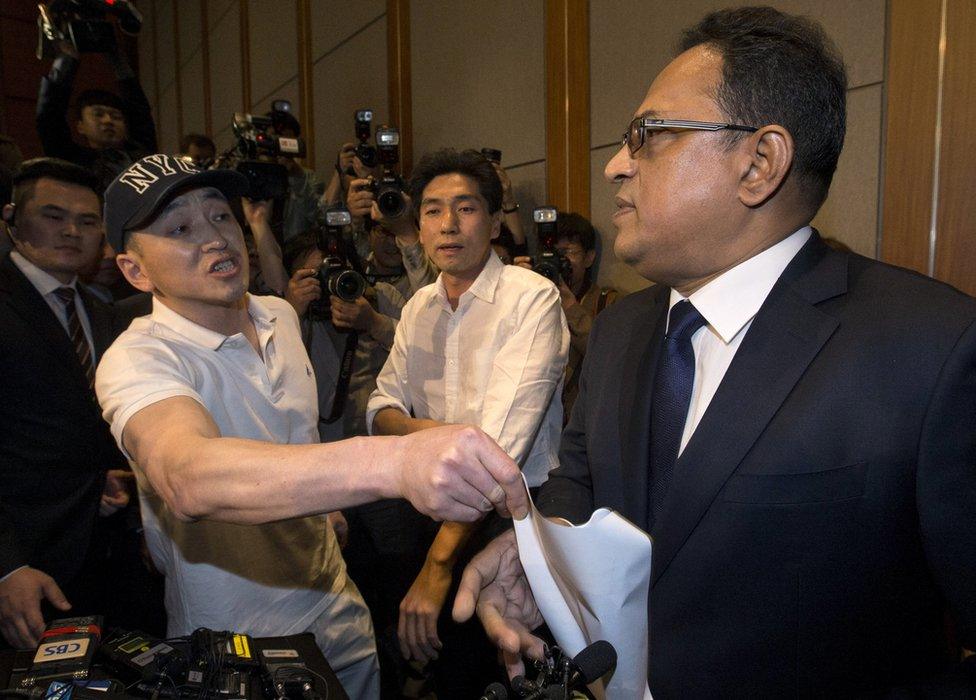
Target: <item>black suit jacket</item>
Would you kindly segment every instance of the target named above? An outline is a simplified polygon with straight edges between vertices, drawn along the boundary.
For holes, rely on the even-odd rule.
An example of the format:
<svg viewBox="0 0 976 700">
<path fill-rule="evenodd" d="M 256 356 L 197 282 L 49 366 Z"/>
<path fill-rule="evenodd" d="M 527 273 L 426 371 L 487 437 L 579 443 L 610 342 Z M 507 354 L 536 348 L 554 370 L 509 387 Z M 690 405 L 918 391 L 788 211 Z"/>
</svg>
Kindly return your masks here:
<svg viewBox="0 0 976 700">
<path fill-rule="evenodd" d="M 75 578 L 88 552 L 107 469 L 126 466 L 105 423 L 68 336 L 46 302 L 6 254 L 0 260 L 0 460 L 0 577 L 26 563 L 49 574 L 63 587 Z M 90 322 L 97 356 L 101 357 L 117 333 L 110 308 L 79 287 Z"/>
<path fill-rule="evenodd" d="M 670 490 L 655 530 L 649 611 L 650 647 L 649 681 L 654 698 L 832 696 L 879 692 L 930 677 L 946 662 L 944 612 L 953 615 L 959 640 L 973 647 L 976 636 L 976 301 L 946 286 L 862 257 L 832 251 L 815 234 L 788 266 L 759 311 L 697 429 L 676 464 Z M 560 463 L 538 498 L 543 512 L 584 522 L 595 507 L 610 506 L 646 530 L 648 522 L 648 449 L 652 386 L 671 290 L 653 287 L 622 300 L 599 316 L 591 334 L 575 410 L 563 438 Z"/>
</svg>

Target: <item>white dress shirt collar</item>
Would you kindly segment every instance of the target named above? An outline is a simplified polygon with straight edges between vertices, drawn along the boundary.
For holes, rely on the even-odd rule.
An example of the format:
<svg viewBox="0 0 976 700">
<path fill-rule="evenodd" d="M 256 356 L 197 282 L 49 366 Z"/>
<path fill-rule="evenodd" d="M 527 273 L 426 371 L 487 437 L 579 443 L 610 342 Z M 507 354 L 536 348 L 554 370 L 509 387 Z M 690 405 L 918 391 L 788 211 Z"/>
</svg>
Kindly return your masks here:
<svg viewBox="0 0 976 700">
<path fill-rule="evenodd" d="M 228 336 L 200 325 L 188 319 L 155 298 L 153 300 L 152 321 L 165 327 L 199 346 L 216 351 L 229 339 L 240 335 Z M 247 294 L 248 312 L 254 324 L 262 347 L 265 346 L 273 328 L 276 317 L 255 295 Z"/>
<path fill-rule="evenodd" d="M 70 283 L 65 284 L 47 272 L 43 270 L 25 257 L 18 250 L 12 250 L 10 256 L 12 261 L 43 297 L 62 287 L 69 287 L 77 291 L 77 275 L 73 277 Z"/>
<path fill-rule="evenodd" d="M 783 240 L 725 272 L 687 297 L 725 344 L 729 344 L 756 315 L 774 285 L 792 259 L 808 240 L 813 232 L 811 226 L 804 226 Z M 673 288 L 670 293 L 669 309 L 685 298 Z"/>
<path fill-rule="evenodd" d="M 458 306 L 462 305 L 466 295 L 470 294 L 488 303 L 493 303 L 495 293 L 504 265 L 493 249 L 490 249 L 488 259 L 481 271 L 469 288 L 460 296 Z M 441 305 L 450 308 L 447 292 L 444 285 L 443 272 L 439 275 L 436 283 L 437 299 Z"/>
</svg>

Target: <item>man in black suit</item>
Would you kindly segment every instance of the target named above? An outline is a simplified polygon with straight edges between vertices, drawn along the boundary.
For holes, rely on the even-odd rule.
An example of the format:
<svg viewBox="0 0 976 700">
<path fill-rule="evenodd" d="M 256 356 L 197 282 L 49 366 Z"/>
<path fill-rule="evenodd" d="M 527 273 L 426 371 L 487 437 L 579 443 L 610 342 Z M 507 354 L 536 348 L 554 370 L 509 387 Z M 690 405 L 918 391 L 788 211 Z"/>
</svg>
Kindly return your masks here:
<svg viewBox="0 0 976 700">
<path fill-rule="evenodd" d="M 808 225 L 827 194 L 844 136 L 846 79 L 842 65 L 818 25 L 765 8 L 744 8 L 713 13 L 685 34 L 682 51 L 655 79 L 605 174 L 618 184 L 615 253 L 659 285 L 622 300 L 598 317 L 590 338 L 575 409 L 564 435 L 559 463 L 537 499 L 543 513 L 583 523 L 597 507 L 612 507 L 653 535 L 654 546 L 649 607 L 649 685 L 655 698 L 889 695 L 896 688 L 947 694 L 970 683 L 949 653 L 944 619 L 951 618 L 956 642 L 970 648 L 976 640 L 976 302 L 944 284 L 855 255 L 831 251 Z M 509 533 L 496 540 L 469 566 L 454 609 L 459 619 L 477 612 L 515 672 L 520 650 L 537 657 L 542 645 L 527 632 L 542 622 L 527 589 Z"/>
<path fill-rule="evenodd" d="M 119 474 L 113 472 L 126 466 L 100 414 L 92 386 L 95 364 L 117 333 L 110 310 L 77 283 L 77 273 L 90 265 L 102 249 L 103 233 L 98 181 L 77 165 L 44 157 L 24 164 L 14 180 L 13 203 L 3 207 L 3 217 L 9 226 L 15 249 L 0 258 L 0 467 L 0 631 L 8 644 L 18 647 L 33 647 L 44 628 L 43 601 L 54 607 L 46 612 L 106 612 L 95 608 L 92 540 L 97 517 L 119 509 L 129 501 Z"/>
</svg>

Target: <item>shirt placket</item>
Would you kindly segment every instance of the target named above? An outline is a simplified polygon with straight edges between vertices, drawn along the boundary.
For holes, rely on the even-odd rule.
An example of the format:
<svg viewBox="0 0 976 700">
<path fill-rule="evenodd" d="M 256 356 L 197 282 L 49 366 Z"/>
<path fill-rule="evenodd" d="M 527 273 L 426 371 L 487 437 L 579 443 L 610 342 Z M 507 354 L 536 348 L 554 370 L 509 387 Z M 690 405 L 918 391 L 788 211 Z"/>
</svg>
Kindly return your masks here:
<svg viewBox="0 0 976 700">
<path fill-rule="evenodd" d="M 460 326 L 462 315 L 460 308 L 449 315 L 445 347 L 445 421 L 449 423 L 456 422 L 459 387 L 459 352 Z"/>
</svg>

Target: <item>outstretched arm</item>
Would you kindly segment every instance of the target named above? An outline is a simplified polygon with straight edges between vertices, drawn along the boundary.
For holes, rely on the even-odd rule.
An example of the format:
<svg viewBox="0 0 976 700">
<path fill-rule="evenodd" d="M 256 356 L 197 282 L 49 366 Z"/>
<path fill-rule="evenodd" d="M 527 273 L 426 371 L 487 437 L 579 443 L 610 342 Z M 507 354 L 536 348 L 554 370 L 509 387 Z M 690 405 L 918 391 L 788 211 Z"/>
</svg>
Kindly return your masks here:
<svg viewBox="0 0 976 700">
<path fill-rule="evenodd" d="M 259 523 L 328 512 L 379 499 L 404 497 L 429 517 L 462 521 L 476 520 L 484 514 L 479 508 L 486 496 L 501 513 L 526 513 L 527 498 L 517 466 L 483 432 L 468 426 L 448 426 L 405 437 L 357 438 L 329 444 L 283 445 L 223 436 L 204 406 L 188 396 L 172 396 L 141 409 L 128 420 L 123 433 L 123 446 L 142 469 L 151 485 L 177 517 L 188 520 L 204 518 L 247 524 Z"/>
</svg>

